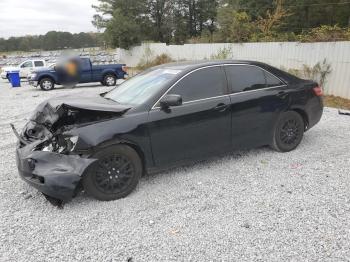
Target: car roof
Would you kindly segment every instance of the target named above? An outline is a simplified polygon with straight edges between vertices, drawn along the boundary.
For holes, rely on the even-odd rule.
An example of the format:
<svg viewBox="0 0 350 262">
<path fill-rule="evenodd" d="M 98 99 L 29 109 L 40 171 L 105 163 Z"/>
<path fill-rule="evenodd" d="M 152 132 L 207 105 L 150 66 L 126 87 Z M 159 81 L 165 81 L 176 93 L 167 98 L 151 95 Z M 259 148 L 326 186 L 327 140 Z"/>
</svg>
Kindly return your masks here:
<svg viewBox="0 0 350 262">
<path fill-rule="evenodd" d="M 225 64 L 245 64 L 258 65 L 262 64 L 262 63 L 254 61 L 240 60 L 200 60 L 196 61 L 187 61 L 171 63 L 161 65 L 159 68 L 165 68 L 181 70 L 194 69 L 207 66 Z"/>
<path fill-rule="evenodd" d="M 171 63 L 160 65 L 153 68 L 156 69 L 169 69 L 180 70 L 184 73 L 200 68 L 208 66 L 228 64 L 232 64 L 251 65 L 257 66 L 275 75 L 287 83 L 293 83 L 298 82 L 302 80 L 290 74 L 279 69 L 264 63 L 256 61 L 242 60 L 205 60 L 207 61 L 201 60 L 203 61 L 187 61 Z"/>
</svg>

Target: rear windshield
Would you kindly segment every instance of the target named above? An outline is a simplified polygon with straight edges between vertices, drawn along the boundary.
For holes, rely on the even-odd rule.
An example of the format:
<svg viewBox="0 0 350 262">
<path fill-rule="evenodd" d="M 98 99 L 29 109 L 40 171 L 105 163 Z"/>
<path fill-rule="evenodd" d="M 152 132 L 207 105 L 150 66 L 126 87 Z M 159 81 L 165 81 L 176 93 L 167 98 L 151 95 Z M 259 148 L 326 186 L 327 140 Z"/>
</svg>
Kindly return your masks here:
<svg viewBox="0 0 350 262">
<path fill-rule="evenodd" d="M 156 69 L 151 71 L 146 71 L 129 79 L 108 93 L 103 97 L 110 99 L 122 104 L 134 105 L 134 106 L 143 104 L 143 103 L 156 94 L 163 88 L 163 86 L 175 78 L 182 70 L 166 69 Z"/>
</svg>

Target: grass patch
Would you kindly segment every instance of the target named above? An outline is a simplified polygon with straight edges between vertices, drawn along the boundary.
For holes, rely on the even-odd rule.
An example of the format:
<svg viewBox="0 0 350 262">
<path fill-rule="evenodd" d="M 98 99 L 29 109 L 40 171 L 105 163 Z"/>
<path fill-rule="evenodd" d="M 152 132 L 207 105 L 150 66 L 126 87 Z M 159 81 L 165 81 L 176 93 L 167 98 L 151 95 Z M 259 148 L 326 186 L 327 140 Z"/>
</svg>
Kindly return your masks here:
<svg viewBox="0 0 350 262">
<path fill-rule="evenodd" d="M 324 96 L 324 105 L 328 107 L 332 107 L 341 109 L 350 110 L 350 100 L 348 99 L 343 98 L 335 96 L 330 95 L 328 96 Z"/>
</svg>

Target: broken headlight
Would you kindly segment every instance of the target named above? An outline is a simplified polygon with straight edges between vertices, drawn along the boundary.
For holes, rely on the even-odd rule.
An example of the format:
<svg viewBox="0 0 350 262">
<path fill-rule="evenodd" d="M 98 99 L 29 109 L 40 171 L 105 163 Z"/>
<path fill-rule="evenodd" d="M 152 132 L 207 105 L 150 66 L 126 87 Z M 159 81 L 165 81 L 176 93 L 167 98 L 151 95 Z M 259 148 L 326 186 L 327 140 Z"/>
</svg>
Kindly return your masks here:
<svg viewBox="0 0 350 262">
<path fill-rule="evenodd" d="M 42 151 L 59 153 L 61 154 L 65 154 L 73 151 L 78 141 L 78 136 L 69 137 L 61 136 L 61 135 L 53 138 L 50 143 L 47 143 L 42 149 Z"/>
</svg>

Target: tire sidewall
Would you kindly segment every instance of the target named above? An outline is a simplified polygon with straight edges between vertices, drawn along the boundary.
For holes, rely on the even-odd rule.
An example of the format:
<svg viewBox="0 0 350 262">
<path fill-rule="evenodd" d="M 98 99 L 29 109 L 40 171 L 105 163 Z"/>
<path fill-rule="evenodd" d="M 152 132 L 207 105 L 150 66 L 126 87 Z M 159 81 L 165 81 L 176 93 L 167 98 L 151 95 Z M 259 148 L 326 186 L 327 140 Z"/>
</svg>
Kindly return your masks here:
<svg viewBox="0 0 350 262">
<path fill-rule="evenodd" d="M 91 166 L 84 175 L 82 181 L 83 186 L 86 192 L 90 195 L 99 200 L 104 201 L 109 201 L 118 199 L 123 198 L 130 194 L 136 187 L 141 177 L 143 171 L 142 164 L 141 160 L 137 152 L 132 148 L 126 145 L 119 145 L 113 146 L 106 148 L 102 149 L 90 157 L 97 159 L 102 159 L 110 155 L 114 154 L 118 154 L 122 155 L 126 157 L 131 161 L 135 171 L 131 181 L 128 186 L 125 190 L 117 193 L 112 194 L 108 194 L 104 193 L 96 187 L 94 180 L 95 173 L 98 165 L 99 161 L 97 161 L 93 164 Z"/>
<path fill-rule="evenodd" d="M 273 145 L 272 145 L 274 149 L 280 152 L 289 152 L 297 148 L 301 142 L 302 141 L 305 129 L 305 124 L 302 117 L 296 112 L 292 111 L 288 111 L 281 114 L 279 117 L 275 127 L 273 142 Z M 294 119 L 296 120 L 298 124 L 300 129 L 299 131 L 299 135 L 295 144 L 289 146 L 282 142 L 280 138 L 280 131 L 285 122 L 290 119 Z"/>
<path fill-rule="evenodd" d="M 39 84 L 41 89 L 44 91 L 49 91 L 54 89 L 54 81 L 52 79 L 48 78 L 45 78 L 41 79 Z M 51 88 L 49 89 L 45 89 L 43 86 L 44 81 L 50 81 L 51 83 Z"/>
<path fill-rule="evenodd" d="M 115 75 L 111 74 L 108 74 L 104 76 L 103 83 L 105 86 L 115 86 L 117 82 L 117 77 Z M 110 85 L 107 83 L 107 78 L 110 78 L 108 77 L 113 77 L 114 81 L 114 84 Z"/>
</svg>

